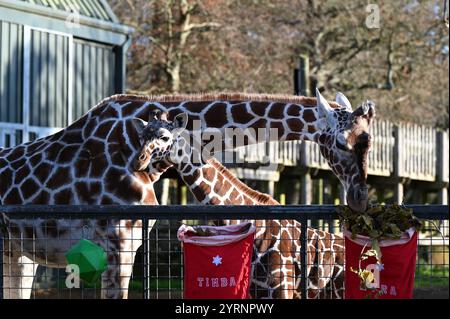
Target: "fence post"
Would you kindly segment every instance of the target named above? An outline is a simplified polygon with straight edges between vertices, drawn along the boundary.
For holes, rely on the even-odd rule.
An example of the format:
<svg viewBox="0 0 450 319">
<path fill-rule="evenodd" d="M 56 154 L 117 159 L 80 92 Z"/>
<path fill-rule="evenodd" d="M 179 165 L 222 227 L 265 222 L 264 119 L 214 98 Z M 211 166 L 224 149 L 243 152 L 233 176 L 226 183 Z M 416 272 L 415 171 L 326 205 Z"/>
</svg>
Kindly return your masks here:
<svg viewBox="0 0 450 319">
<path fill-rule="evenodd" d="M 301 237 L 300 235 L 301 246 L 300 250 L 301 250 L 300 256 L 301 260 L 300 259 L 301 265 L 301 280 L 300 284 L 301 288 L 301 299 L 307 299 L 307 276 L 306 276 L 308 264 L 307 266 L 307 256 L 306 258 L 307 252 L 307 221 L 303 219 L 299 222 L 301 222 Z"/>
<path fill-rule="evenodd" d="M 302 174 L 300 178 L 301 190 L 300 203 L 308 205 L 312 204 L 312 182 L 311 175 L 308 168 L 311 162 L 310 159 L 311 152 L 311 148 L 308 142 L 302 141 L 300 152 L 300 163 Z"/>
<path fill-rule="evenodd" d="M 436 164 L 437 177 L 436 179 L 439 184 L 438 197 L 439 204 L 444 204 L 444 205 L 448 203 L 448 164 L 449 160 L 448 139 L 448 133 L 441 131 L 437 131 L 436 141 L 437 145 Z"/>
<path fill-rule="evenodd" d="M 301 184 L 299 179 L 298 176 L 293 176 L 295 177 L 289 178 L 284 182 L 286 186 L 286 199 L 285 204 L 290 205 L 294 205 L 299 204 L 300 200 Z"/>
<path fill-rule="evenodd" d="M 312 181 L 311 176 L 309 172 L 307 172 L 302 175 L 301 176 L 301 202 L 299 203 L 308 205 L 312 204 Z"/>
<path fill-rule="evenodd" d="M 170 186 L 170 179 L 168 178 L 163 178 L 161 181 L 162 186 L 161 197 L 161 205 L 168 205 L 169 200 Z"/>
<path fill-rule="evenodd" d="M 396 179 L 394 189 L 394 202 L 401 204 L 403 201 L 404 195 L 404 191 L 403 178 L 402 178 L 404 170 L 403 165 L 403 150 L 404 144 L 402 131 L 400 125 L 395 125 L 393 128 L 394 139 L 395 143 L 394 142 L 393 157 L 393 172 Z"/>
<path fill-rule="evenodd" d="M 178 192 L 177 190 L 178 196 L 178 204 L 183 205 L 187 205 L 187 187 L 180 178 L 177 182 Z"/>
<path fill-rule="evenodd" d="M 338 184 L 339 198 L 339 204 L 342 205 L 346 205 L 347 203 L 347 193 L 345 189 L 344 185 L 341 185 L 343 184 L 339 182 Z"/>
<path fill-rule="evenodd" d="M 142 222 L 142 226 L 143 254 L 143 272 L 142 270 L 143 276 L 143 299 L 150 299 L 150 267 L 149 244 L 148 220 L 147 218 L 143 218 Z"/>
<path fill-rule="evenodd" d="M 272 180 L 271 180 L 267 182 L 267 192 L 270 196 L 274 197 L 275 193 L 275 182 Z"/>
<path fill-rule="evenodd" d="M 299 68 L 294 69 L 294 95 L 300 95 L 309 96 L 310 94 L 309 89 L 310 91 L 309 68 L 309 58 L 307 54 L 303 54 L 299 56 Z"/>
<path fill-rule="evenodd" d="M 0 300 L 2 300 L 4 298 L 3 293 L 4 288 L 3 275 L 3 263 L 4 245 L 3 236 L 1 230 L 0 231 Z"/>
<path fill-rule="evenodd" d="M 305 172 L 300 176 L 300 181 L 296 180 L 295 183 L 295 188 L 300 188 L 301 193 L 300 195 L 299 202 L 302 204 L 312 204 L 312 184 L 311 177 L 307 169 L 309 161 L 309 149 L 304 140 L 301 144 L 301 156 L 300 160 L 301 166 L 305 167 Z M 295 95 L 303 95 L 308 96 L 310 92 L 309 91 L 310 86 L 309 75 L 309 56 L 303 54 L 299 56 L 299 68 L 294 70 L 294 91 Z"/>
</svg>

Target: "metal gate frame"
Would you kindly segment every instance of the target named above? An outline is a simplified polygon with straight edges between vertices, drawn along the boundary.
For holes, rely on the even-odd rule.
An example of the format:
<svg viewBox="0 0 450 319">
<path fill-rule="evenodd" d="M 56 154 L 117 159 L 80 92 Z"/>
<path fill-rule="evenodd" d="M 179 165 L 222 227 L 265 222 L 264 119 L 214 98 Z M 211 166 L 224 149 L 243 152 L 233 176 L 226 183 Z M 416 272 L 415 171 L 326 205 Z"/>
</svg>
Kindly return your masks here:
<svg viewBox="0 0 450 319">
<path fill-rule="evenodd" d="M 293 219 L 301 222 L 301 263 L 306 265 L 307 220 L 334 220 L 339 218 L 336 212 L 337 205 L 299 205 L 277 206 L 221 206 L 173 205 L 161 206 L 117 205 L 76 205 L 72 206 L 56 205 L 5 205 L 0 207 L 0 213 L 4 213 L 11 219 L 25 219 L 48 218 L 56 219 L 61 218 L 92 219 L 135 219 L 142 220 L 142 233 L 144 262 L 143 263 L 143 299 L 150 299 L 150 269 L 149 236 L 148 226 L 150 220 L 181 220 L 185 219 L 190 220 L 198 219 L 202 220 L 239 219 L 256 219 L 260 220 L 281 219 Z M 405 205 L 405 207 L 413 209 L 415 216 L 421 219 L 442 220 L 449 220 L 449 205 Z M 302 298 L 306 297 L 307 287 L 306 267 L 301 267 L 301 286 Z M 0 287 L 3 287 L 3 254 L 0 254 Z M 0 235 L 0 251 L 3 251 L 3 239 Z M 3 288 L 0 288 L 0 299 L 3 299 Z"/>
</svg>

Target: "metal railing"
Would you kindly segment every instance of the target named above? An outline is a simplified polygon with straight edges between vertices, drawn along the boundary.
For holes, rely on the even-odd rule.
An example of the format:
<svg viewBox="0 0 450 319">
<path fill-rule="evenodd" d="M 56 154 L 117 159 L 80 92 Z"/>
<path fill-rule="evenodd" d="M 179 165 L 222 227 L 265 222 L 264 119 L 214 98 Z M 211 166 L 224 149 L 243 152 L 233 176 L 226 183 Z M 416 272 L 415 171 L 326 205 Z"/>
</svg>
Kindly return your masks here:
<svg viewBox="0 0 450 319">
<path fill-rule="evenodd" d="M 19 123 L 12 123 L 0 122 L 0 148 L 5 147 L 13 147 L 24 142 L 41 138 L 55 133 L 61 130 L 63 128 L 49 127 L 27 126 L 23 124 Z"/>
<path fill-rule="evenodd" d="M 151 281 L 152 265 L 150 251 L 149 221 L 156 220 L 170 220 L 174 221 L 189 220 L 199 220 L 204 221 L 230 219 L 276 220 L 285 219 L 296 220 L 301 223 L 301 263 L 306 265 L 306 249 L 307 245 L 306 230 L 309 224 L 314 224 L 318 221 L 327 221 L 330 232 L 334 221 L 338 218 L 335 205 L 303 205 L 281 206 L 199 206 L 195 205 L 185 206 L 178 205 L 162 206 L 118 206 L 114 205 L 106 206 L 45 206 L 31 205 L 7 206 L 0 206 L 0 213 L 5 213 L 10 220 L 64 219 L 91 220 L 142 220 L 142 249 L 143 256 L 142 269 L 142 297 L 148 300 L 152 295 Z M 422 219 L 442 221 L 448 226 L 449 212 L 447 205 L 405 205 L 414 210 L 415 216 Z M 301 295 L 303 299 L 307 294 L 307 282 L 306 267 L 301 267 Z M 435 236 L 425 237 L 418 240 L 424 240 L 426 244 L 431 241 L 437 241 Z M 442 238 L 441 246 L 446 246 L 448 256 L 448 238 Z M 3 254 L 0 253 L 0 274 L 3 274 Z M 2 299 L 3 289 L 3 277 L 0 275 L 0 295 Z M 448 260 L 443 263 L 446 267 L 444 277 L 448 277 Z M 0 240 L 0 252 L 4 252 L 3 240 Z M 158 244 L 158 237 L 155 242 Z"/>
</svg>

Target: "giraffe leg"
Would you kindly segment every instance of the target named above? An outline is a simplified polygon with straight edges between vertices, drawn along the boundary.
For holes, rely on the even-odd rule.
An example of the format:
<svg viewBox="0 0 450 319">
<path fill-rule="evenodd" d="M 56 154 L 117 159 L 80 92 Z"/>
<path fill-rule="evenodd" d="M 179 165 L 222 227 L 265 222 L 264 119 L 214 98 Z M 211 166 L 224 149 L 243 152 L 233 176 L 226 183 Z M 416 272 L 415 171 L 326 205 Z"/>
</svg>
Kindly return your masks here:
<svg viewBox="0 0 450 319">
<path fill-rule="evenodd" d="M 135 254 L 135 252 L 127 251 L 121 251 L 119 255 L 120 264 L 119 267 L 119 283 L 121 292 L 119 298 L 128 299 L 128 292 L 130 280 L 132 275 L 133 265 Z"/>
<path fill-rule="evenodd" d="M 137 249 L 141 246 L 142 242 L 142 232 L 141 227 L 132 227 L 131 229 L 127 229 L 126 234 L 128 234 L 124 237 L 125 233 L 121 231 L 121 243 L 119 259 L 120 261 L 120 268 L 119 272 L 120 280 L 120 285 L 122 292 L 122 298 L 127 300 L 129 291 L 129 284 L 131 279 L 133 267 Z"/>
<path fill-rule="evenodd" d="M 120 273 L 120 254 L 119 250 L 109 250 L 107 252 L 108 266 L 106 270 L 102 275 L 102 279 L 101 296 L 102 299 L 122 299 L 124 292 L 121 288 Z"/>
<path fill-rule="evenodd" d="M 294 265 L 291 259 L 287 257 L 283 257 L 283 251 L 279 251 L 273 254 L 275 258 L 271 259 L 274 263 L 270 265 L 271 270 L 270 273 L 273 283 L 269 285 L 274 288 L 272 295 L 273 299 L 293 299 L 294 295 L 295 285 L 295 276 Z"/>
<path fill-rule="evenodd" d="M 30 259 L 15 253 L 3 254 L 4 261 L 3 270 L 3 276 L 4 284 L 3 291 L 5 299 L 30 299 L 34 277 L 38 266 Z"/>
<path fill-rule="evenodd" d="M 332 298 L 339 299 L 344 299 L 344 277 L 345 259 L 344 242 L 343 238 L 336 236 L 333 247 L 334 253 L 334 269 L 332 278 L 330 282 L 332 285 Z"/>
<path fill-rule="evenodd" d="M 128 288 L 132 272 L 135 255 L 138 248 L 142 242 L 142 224 L 140 221 L 134 222 L 125 220 L 121 220 L 119 224 L 115 228 L 108 236 L 107 251 L 108 263 L 108 267 L 102 276 L 102 291 L 101 295 L 102 299 L 124 299 L 128 298 Z M 149 231 L 150 231 L 155 221 L 149 221 Z"/>
<path fill-rule="evenodd" d="M 277 275 L 279 279 L 280 283 L 275 288 L 271 296 L 275 299 L 294 299 L 295 281 L 295 279 L 292 274 L 292 271 L 287 271 L 285 270 L 289 267 L 283 267 L 285 271 L 279 271 Z"/>
</svg>

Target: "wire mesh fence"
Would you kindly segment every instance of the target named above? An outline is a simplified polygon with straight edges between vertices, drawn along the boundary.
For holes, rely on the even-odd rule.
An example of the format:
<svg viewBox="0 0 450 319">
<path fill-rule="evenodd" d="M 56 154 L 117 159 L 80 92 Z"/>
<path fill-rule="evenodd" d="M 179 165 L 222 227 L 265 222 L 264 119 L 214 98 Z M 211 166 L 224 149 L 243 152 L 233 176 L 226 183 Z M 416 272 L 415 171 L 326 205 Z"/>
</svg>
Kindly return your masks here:
<svg viewBox="0 0 450 319">
<path fill-rule="evenodd" d="M 344 291 L 344 248 L 342 234 L 338 224 L 334 205 L 304 206 L 238 206 L 230 207 L 174 206 L 140 207 L 132 206 L 74 207 L 3 206 L 1 210 L 8 216 L 6 227 L 0 227 L 3 237 L 0 243 L 0 288 L 0 298 L 120 298 L 183 299 L 184 279 L 183 245 L 177 238 L 177 231 L 181 224 L 192 225 L 222 225 L 224 217 L 234 220 L 253 219 L 258 216 L 254 223 L 257 227 L 252 266 L 250 292 L 251 298 L 342 298 Z M 415 205 L 414 210 L 416 216 L 426 220 L 424 230 L 419 234 L 414 294 L 414 298 L 448 298 L 449 267 L 448 254 L 448 206 L 425 206 Z M 78 278 L 67 264 L 65 254 L 81 239 L 88 239 L 99 245 L 106 251 L 108 267 L 101 278 L 89 283 Z"/>
</svg>

